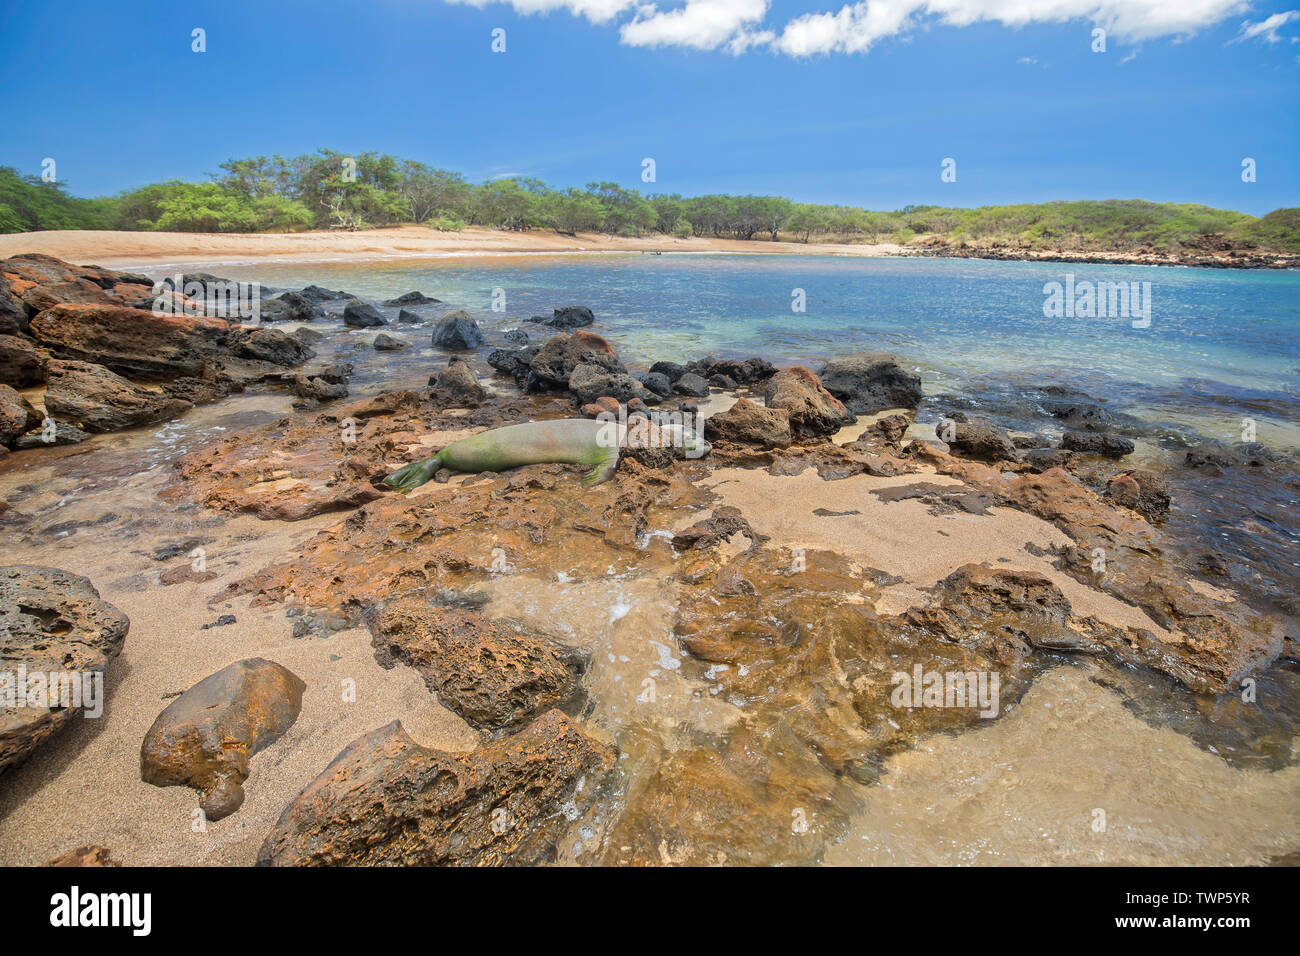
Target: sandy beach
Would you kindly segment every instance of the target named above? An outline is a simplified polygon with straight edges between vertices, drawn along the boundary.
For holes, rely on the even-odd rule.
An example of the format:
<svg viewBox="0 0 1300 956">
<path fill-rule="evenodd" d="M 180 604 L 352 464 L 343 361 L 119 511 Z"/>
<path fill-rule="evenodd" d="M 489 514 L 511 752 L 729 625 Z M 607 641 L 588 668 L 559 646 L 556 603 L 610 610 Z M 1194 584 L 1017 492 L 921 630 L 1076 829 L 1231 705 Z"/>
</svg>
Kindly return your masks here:
<svg viewBox="0 0 1300 956">
<path fill-rule="evenodd" d="M 25 253 L 41 253 L 69 261 L 121 268 L 147 262 L 218 264 L 265 260 L 296 261 L 355 261 L 496 254 L 631 253 L 702 253 L 879 256 L 900 254 L 902 247 L 894 244 L 849 244 L 748 241 L 707 238 L 677 238 L 660 235 L 626 238 L 594 234 L 568 236 L 549 231 L 513 232 L 477 227 L 446 233 L 415 225 L 357 231 L 316 231 L 286 234 L 212 234 L 168 232 L 56 231 L 0 235 L 0 258 Z"/>
</svg>

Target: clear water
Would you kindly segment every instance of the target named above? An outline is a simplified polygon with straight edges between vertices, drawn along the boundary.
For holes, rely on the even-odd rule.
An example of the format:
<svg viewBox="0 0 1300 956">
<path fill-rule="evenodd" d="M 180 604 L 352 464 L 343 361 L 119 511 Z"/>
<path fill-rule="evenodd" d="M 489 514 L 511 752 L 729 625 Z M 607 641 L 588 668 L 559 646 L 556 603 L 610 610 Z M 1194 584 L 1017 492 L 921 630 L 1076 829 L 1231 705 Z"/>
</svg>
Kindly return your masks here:
<svg viewBox="0 0 1300 956">
<path fill-rule="evenodd" d="M 1300 445 L 1300 272 L 966 260 L 781 256 L 596 254 L 561 256 L 508 256 L 356 263 L 269 263 L 211 266 L 222 274 L 294 289 L 313 282 L 379 300 L 417 289 L 474 313 L 488 330 L 514 327 L 559 305 L 585 303 L 597 314 L 595 330 L 614 341 L 629 363 L 759 354 L 779 364 L 809 364 L 865 350 L 893 352 L 921 374 L 927 395 L 1056 383 L 1076 387 L 1148 421 L 1180 422 L 1223 441 L 1234 440 L 1243 416 L 1254 418 L 1260 441 L 1293 450 Z M 1136 330 L 1128 318 L 1051 318 L 1044 316 L 1044 283 L 1063 282 L 1069 272 L 1079 281 L 1151 282 L 1151 327 Z M 504 290 L 505 312 L 492 312 L 493 290 Z M 792 311 L 798 289 L 806 295 L 806 312 Z"/>
</svg>

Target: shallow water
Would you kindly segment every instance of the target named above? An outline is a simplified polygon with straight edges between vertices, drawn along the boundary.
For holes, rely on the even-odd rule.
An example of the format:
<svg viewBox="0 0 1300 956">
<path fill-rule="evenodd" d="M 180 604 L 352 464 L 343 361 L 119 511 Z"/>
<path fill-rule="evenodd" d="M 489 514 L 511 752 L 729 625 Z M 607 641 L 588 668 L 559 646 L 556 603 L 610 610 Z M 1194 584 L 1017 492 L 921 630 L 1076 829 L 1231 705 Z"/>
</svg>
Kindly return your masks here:
<svg viewBox="0 0 1300 956">
<path fill-rule="evenodd" d="M 760 354 L 782 364 L 810 363 L 865 350 L 893 352 L 921 373 L 926 395 L 1029 383 L 1066 385 L 1083 390 L 1145 420 L 1196 422 L 1202 434 L 1231 442 L 1240 431 L 1242 416 L 1255 418 L 1260 442 L 1295 449 L 1300 439 L 1300 271 L 1256 271 L 1117 265 L 1112 266 L 946 259 L 607 254 L 590 256 L 481 256 L 468 259 L 359 263 L 264 264 L 216 267 L 223 274 L 291 289 L 314 283 L 382 300 L 416 289 L 476 314 L 485 327 L 509 328 L 564 304 L 587 304 L 597 315 L 596 330 L 615 341 L 624 357 L 647 365 L 655 360 Z M 1079 281 L 1151 282 L 1150 327 L 1137 329 L 1125 318 L 1049 318 L 1044 315 L 1044 283 L 1063 282 L 1069 272 Z M 805 292 L 806 312 L 791 311 L 796 289 Z M 504 311 L 492 312 L 494 290 L 504 292 Z M 149 265 L 144 271 L 159 277 L 173 270 Z"/>
</svg>

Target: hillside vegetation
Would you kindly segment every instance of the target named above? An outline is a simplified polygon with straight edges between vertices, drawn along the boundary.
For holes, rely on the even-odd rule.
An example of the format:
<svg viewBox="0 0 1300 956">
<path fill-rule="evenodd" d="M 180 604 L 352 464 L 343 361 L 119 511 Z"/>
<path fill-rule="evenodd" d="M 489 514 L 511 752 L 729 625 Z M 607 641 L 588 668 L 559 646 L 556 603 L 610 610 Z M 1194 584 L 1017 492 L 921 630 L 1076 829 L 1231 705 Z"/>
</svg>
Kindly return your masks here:
<svg viewBox="0 0 1300 956">
<path fill-rule="evenodd" d="M 1232 247 L 1279 253 L 1300 253 L 1300 209 L 1279 209 L 1262 218 L 1201 205 L 1123 200 L 1052 202 L 963 209 L 933 206 L 908 206 L 896 211 L 873 211 L 850 206 L 803 204 L 775 196 L 649 194 L 607 182 L 557 190 L 534 178 L 514 177 L 473 185 L 459 174 L 381 153 L 345 154 L 323 149 L 312 155 L 231 160 L 206 182 L 167 181 L 99 199 L 70 197 L 61 186 L 0 166 L 0 233 L 72 228 L 196 232 L 277 232 L 329 228 L 358 229 L 409 222 L 456 231 L 468 225 L 514 230 L 549 229 L 568 234 L 599 232 L 623 237 L 651 234 L 804 242 L 934 242 L 961 247 L 1006 246 L 1032 251 L 1064 249 L 1175 252 Z"/>
</svg>

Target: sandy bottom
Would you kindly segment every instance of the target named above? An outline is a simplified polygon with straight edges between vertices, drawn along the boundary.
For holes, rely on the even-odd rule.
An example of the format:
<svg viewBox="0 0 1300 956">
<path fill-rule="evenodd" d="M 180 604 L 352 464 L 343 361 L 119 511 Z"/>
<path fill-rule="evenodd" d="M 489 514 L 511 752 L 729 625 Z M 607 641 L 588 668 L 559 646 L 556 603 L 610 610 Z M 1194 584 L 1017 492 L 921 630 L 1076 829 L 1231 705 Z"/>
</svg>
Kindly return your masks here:
<svg viewBox="0 0 1300 956">
<path fill-rule="evenodd" d="M 1047 558 L 1030 553 L 1030 546 L 1043 549 L 1071 544 L 1070 539 L 1056 527 L 1032 515 L 1009 508 L 991 508 L 988 515 L 932 513 L 930 506 L 920 498 L 886 502 L 875 492 L 918 484 L 962 488 L 960 480 L 945 475 L 925 474 L 886 478 L 863 475 L 825 482 L 812 467 L 798 476 L 776 477 L 758 469 L 715 469 L 707 485 L 725 504 L 740 508 L 756 531 L 768 535 L 780 546 L 834 551 L 904 580 L 885 589 L 875 608 L 882 613 L 895 614 L 926 601 L 925 590 L 967 563 L 1003 564 L 1010 569 L 1035 571 L 1050 578 L 1064 593 L 1080 616 L 1094 616 L 1113 625 L 1143 627 L 1163 637 L 1169 633 L 1136 608 L 1083 584 L 1055 568 Z"/>
<path fill-rule="evenodd" d="M 938 735 L 889 760 L 880 784 L 862 791 L 864 806 L 854 819 L 851 836 L 828 853 L 825 862 L 832 865 L 1044 865 L 1259 865 L 1300 848 L 1300 767 L 1264 772 L 1236 769 L 1170 729 L 1150 726 L 1130 714 L 1117 694 L 1092 681 L 1087 662 L 1044 673 L 1006 716 L 958 735 Z"/>
<path fill-rule="evenodd" d="M 366 629 L 337 632 L 327 638 L 292 638 L 292 625 L 283 608 L 257 611 L 242 601 L 209 603 L 229 582 L 282 559 L 297 542 L 339 519 L 335 515 L 289 524 L 238 517 L 219 527 L 204 547 L 207 570 L 218 573 L 218 579 L 162 586 L 157 574 L 188 562 L 184 557 L 161 563 L 123 548 L 112 536 L 86 530 L 57 543 L 35 548 L 5 546 L 4 563 L 37 563 L 66 568 L 90 577 L 103 598 L 128 614 L 131 624 L 124 651 L 108 670 L 105 711 L 101 718 L 76 720 L 28 761 L 0 778 L 0 864 L 39 864 L 77 846 L 93 843 L 109 846 L 114 858 L 126 864 L 253 864 L 261 843 L 290 799 L 355 738 L 397 718 L 422 745 L 463 752 L 477 747 L 478 735 L 456 715 L 441 706 L 412 669 L 401 667 L 386 672 L 377 665 Z M 252 758 L 244 805 L 235 814 L 195 831 L 198 793 L 186 787 L 158 788 L 140 781 L 139 746 L 154 720 L 176 694 L 236 660 L 259 656 L 281 663 L 307 683 L 301 715 L 284 736 Z M 202 630 L 221 614 L 235 614 L 236 624 Z M 344 702 L 345 681 L 355 681 L 355 702 Z"/>
<path fill-rule="evenodd" d="M 354 232 L 317 231 L 288 234 L 219 234 L 101 231 L 54 231 L 0 235 L 0 258 L 22 253 L 42 253 L 80 264 L 91 263 L 111 268 L 137 266 L 152 261 L 211 264 L 268 261 L 347 261 L 494 254 L 548 254 L 578 252 L 742 253 L 757 254 L 879 256 L 901 253 L 901 247 L 893 244 L 851 244 L 745 241 L 705 238 L 681 239 L 658 235 L 634 238 L 589 234 L 566 236 L 543 230 L 521 233 L 474 227 L 455 233 L 443 233 L 421 226 L 402 226 Z"/>
</svg>

